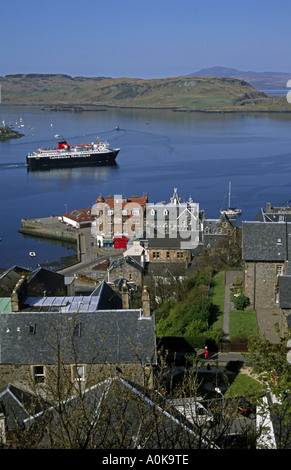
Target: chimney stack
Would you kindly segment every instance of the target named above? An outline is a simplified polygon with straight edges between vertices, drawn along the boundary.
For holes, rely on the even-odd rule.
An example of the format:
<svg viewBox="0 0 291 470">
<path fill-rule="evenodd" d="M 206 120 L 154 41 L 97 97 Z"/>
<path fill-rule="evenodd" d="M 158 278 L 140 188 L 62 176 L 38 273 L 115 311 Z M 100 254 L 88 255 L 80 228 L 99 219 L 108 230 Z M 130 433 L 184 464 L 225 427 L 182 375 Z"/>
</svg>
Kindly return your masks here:
<svg viewBox="0 0 291 470">
<path fill-rule="evenodd" d="M 147 286 L 144 286 L 142 294 L 142 304 L 143 314 L 145 317 L 149 317 L 151 316 L 150 307 L 150 300 L 149 293 L 147 289 Z"/>
<path fill-rule="evenodd" d="M 16 312 L 20 311 L 22 303 L 27 294 L 27 290 L 26 288 L 27 284 L 25 276 L 23 274 L 15 286 L 12 292 L 11 297 L 11 306 L 12 312 Z"/>
<path fill-rule="evenodd" d="M 126 283 L 126 280 L 124 280 L 123 283 L 121 290 L 122 298 L 122 308 L 125 309 L 129 309 L 129 294 L 128 287 Z"/>
</svg>

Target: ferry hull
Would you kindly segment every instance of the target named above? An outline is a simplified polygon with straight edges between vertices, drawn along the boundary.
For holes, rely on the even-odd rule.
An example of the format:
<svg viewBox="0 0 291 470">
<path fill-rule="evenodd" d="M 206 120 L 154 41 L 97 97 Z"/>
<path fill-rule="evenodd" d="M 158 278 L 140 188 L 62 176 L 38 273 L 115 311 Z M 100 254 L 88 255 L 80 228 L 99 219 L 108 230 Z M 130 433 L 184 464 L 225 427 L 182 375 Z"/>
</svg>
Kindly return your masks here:
<svg viewBox="0 0 291 470">
<path fill-rule="evenodd" d="M 52 156 L 38 156 L 34 155 L 26 156 L 27 167 L 31 170 L 36 169 L 40 170 L 41 169 L 57 168 L 66 167 L 77 167 L 89 165 L 110 165 L 114 164 L 117 156 L 119 152 L 119 148 L 105 153 L 95 153 L 84 155 L 76 155 L 66 154 L 63 156 L 54 157 Z"/>
</svg>

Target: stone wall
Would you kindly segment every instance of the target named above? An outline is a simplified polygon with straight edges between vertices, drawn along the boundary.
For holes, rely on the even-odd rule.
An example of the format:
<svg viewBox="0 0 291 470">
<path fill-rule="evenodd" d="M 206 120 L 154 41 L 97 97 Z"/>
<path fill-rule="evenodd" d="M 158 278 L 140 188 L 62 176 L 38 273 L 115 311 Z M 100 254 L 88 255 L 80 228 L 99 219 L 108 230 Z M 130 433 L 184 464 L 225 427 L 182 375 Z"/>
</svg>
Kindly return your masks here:
<svg viewBox="0 0 291 470">
<path fill-rule="evenodd" d="M 108 271 L 108 281 L 110 282 L 114 282 L 115 280 L 124 278 L 128 281 L 133 281 L 136 285 L 141 286 L 142 282 L 143 274 L 141 270 L 139 270 L 125 261 L 119 266 L 116 266 L 115 268 L 110 271 Z"/>
<path fill-rule="evenodd" d="M 276 298 L 276 290 L 278 285 L 277 268 L 279 266 L 283 266 L 283 270 L 282 274 L 284 274 L 284 263 L 254 262 L 245 262 L 244 271 L 244 284 L 245 294 L 250 300 L 250 306 L 255 309 L 262 308 L 267 309 L 269 308 L 274 309 L 274 308 L 278 309 L 279 305 Z"/>
<path fill-rule="evenodd" d="M 190 263 L 191 259 L 191 255 L 189 250 L 177 249 L 150 249 L 149 252 L 149 261 L 152 262 L 161 262 L 182 263 L 186 263 L 186 264 Z"/>
<path fill-rule="evenodd" d="M 119 376 L 132 381 L 141 385 L 145 385 L 150 388 L 153 388 L 153 372 L 151 366 L 143 366 L 140 364 L 87 364 L 84 365 L 85 377 L 81 382 L 84 388 L 90 387 L 103 381 L 111 377 Z M 24 390 L 34 392 L 36 389 L 41 390 L 43 397 L 52 389 L 52 385 L 57 374 L 57 368 L 53 365 L 44 365 L 44 383 L 38 383 L 33 380 L 33 365 L 26 364 L 22 365 L 0 364 L 0 388 L 5 387 L 10 383 Z M 67 377 L 73 382 L 74 365 L 65 365 L 61 375 L 63 378 Z"/>
</svg>

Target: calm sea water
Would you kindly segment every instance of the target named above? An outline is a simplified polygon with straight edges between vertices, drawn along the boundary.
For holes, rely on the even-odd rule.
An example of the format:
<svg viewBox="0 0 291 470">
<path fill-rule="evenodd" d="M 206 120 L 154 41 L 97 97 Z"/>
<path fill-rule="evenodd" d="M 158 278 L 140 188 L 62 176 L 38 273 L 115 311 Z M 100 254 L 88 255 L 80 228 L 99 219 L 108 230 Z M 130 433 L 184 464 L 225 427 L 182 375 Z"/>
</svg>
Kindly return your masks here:
<svg viewBox="0 0 291 470">
<path fill-rule="evenodd" d="M 243 211 L 242 220 L 252 220 L 261 208 L 265 208 L 267 201 L 276 206 L 291 201 L 291 115 L 218 115 L 199 113 L 184 113 L 169 111 L 111 109 L 106 111 L 80 113 L 45 111 L 31 107 L 0 107 L 0 119 L 13 123 L 22 119 L 25 127 L 20 130 L 26 135 L 20 139 L 0 143 L 0 238 L 0 268 L 7 268 L 15 264 L 31 268 L 44 263 L 63 262 L 63 258 L 75 254 L 74 250 L 54 243 L 48 243 L 21 235 L 17 231 L 21 224 L 21 219 L 63 214 L 67 210 L 90 207 L 99 195 L 120 194 L 126 196 L 148 194 L 150 202 L 169 201 L 175 186 L 182 200 L 192 197 L 211 218 L 217 218 L 228 188 L 228 182 L 232 183 L 232 205 L 241 207 Z M 40 146 L 55 146 L 54 134 L 61 134 L 72 144 L 91 142 L 96 137 L 109 142 L 112 147 L 121 147 L 116 167 L 103 167 L 53 170 L 38 172 L 28 172 L 25 163 L 26 154 Z M 33 260 L 28 256 L 29 251 L 35 251 L 38 257 Z"/>
</svg>

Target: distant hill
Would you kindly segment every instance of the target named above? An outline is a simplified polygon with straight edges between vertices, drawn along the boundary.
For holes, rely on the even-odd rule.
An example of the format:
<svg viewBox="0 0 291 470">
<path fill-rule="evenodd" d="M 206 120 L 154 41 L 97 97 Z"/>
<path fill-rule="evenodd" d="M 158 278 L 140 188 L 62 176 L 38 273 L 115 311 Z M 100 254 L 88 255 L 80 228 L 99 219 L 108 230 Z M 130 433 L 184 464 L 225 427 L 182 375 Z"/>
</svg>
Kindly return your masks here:
<svg viewBox="0 0 291 470">
<path fill-rule="evenodd" d="M 266 72 L 244 71 L 240 71 L 232 68 L 223 67 L 219 66 L 209 68 L 205 68 L 193 73 L 189 74 L 189 76 L 200 76 L 223 77 L 230 77 L 239 79 L 243 79 L 259 90 L 282 89 L 286 88 L 287 81 L 291 78 L 291 73 L 281 72 Z M 286 91 L 287 94 L 287 88 Z"/>
<path fill-rule="evenodd" d="M 91 77 L 73 77 L 62 74 L 17 74 L 0 77 L 0 82 L 2 93 L 2 105 L 38 105 L 51 109 L 96 109 L 102 107 L 124 107 L 166 109 L 212 112 L 271 111 L 291 111 L 288 107 L 286 99 L 282 102 L 271 99 L 244 80 L 231 77 L 206 77 L 190 76 L 147 80 L 131 78 Z"/>
</svg>

